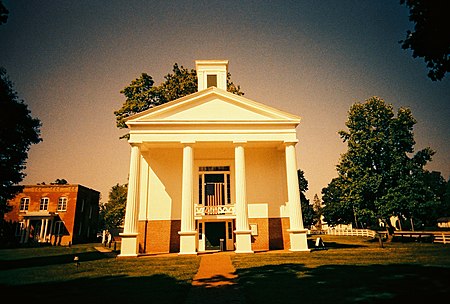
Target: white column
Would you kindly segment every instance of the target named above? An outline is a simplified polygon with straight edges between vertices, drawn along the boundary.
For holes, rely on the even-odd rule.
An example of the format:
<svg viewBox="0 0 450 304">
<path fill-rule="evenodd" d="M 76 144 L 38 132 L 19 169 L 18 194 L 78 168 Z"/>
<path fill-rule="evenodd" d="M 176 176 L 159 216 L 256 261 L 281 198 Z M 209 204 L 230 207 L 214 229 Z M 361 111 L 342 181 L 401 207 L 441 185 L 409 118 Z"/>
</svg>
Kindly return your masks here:
<svg viewBox="0 0 450 304">
<path fill-rule="evenodd" d="M 48 229 L 48 225 L 49 219 L 47 219 L 49 218 L 45 219 L 45 223 L 44 234 L 44 242 L 47 242 Z"/>
<path fill-rule="evenodd" d="M 287 175 L 288 208 L 290 219 L 290 228 L 288 231 L 290 235 L 290 251 L 309 251 L 307 241 L 307 229 L 304 229 L 302 215 L 300 200 L 300 194 L 298 180 L 295 146 L 296 142 L 285 142 L 286 171 Z"/>
<path fill-rule="evenodd" d="M 23 224 L 24 222 L 21 232 L 21 236 L 20 243 L 25 243 L 25 237 L 28 231 L 28 227 L 27 222 L 29 220 L 23 220 Z"/>
<path fill-rule="evenodd" d="M 236 240 L 236 253 L 252 253 L 251 242 L 251 232 L 248 221 L 248 215 L 246 191 L 245 161 L 245 150 L 244 148 L 245 142 L 235 142 L 235 182 L 236 204 L 235 208 L 236 216 L 236 228 L 235 232 Z"/>
<path fill-rule="evenodd" d="M 194 178 L 193 173 L 194 161 L 193 142 L 188 143 L 183 143 L 183 156 L 182 179 L 182 199 L 181 206 L 182 204 L 181 221 L 181 231 L 179 231 L 180 239 L 180 250 L 179 254 L 196 254 L 196 235 L 194 215 L 194 201 L 193 180 Z"/>
<path fill-rule="evenodd" d="M 28 243 L 30 231 L 30 219 L 27 219 L 26 222 L 26 231 L 24 243 Z"/>
<path fill-rule="evenodd" d="M 127 199 L 123 233 L 120 234 L 122 238 L 121 251 L 120 256 L 138 256 L 138 246 L 137 235 L 138 237 L 137 229 L 139 201 L 139 185 L 140 153 L 139 146 L 133 144 L 131 148 L 130 167 L 128 184 Z"/>
<path fill-rule="evenodd" d="M 39 237 L 39 242 L 42 242 L 44 236 L 44 232 L 45 220 L 43 219 L 41 219 L 41 223 Z"/>
</svg>

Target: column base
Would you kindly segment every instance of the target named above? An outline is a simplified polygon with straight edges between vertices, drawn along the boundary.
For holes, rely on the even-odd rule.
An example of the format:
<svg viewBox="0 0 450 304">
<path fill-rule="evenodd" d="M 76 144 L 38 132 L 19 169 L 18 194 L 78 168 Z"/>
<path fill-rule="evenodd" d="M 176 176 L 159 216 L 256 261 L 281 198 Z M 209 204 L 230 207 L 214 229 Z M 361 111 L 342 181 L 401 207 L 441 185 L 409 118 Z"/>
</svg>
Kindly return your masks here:
<svg viewBox="0 0 450 304">
<path fill-rule="evenodd" d="M 117 256 L 120 257 L 137 257 L 138 255 L 138 243 L 137 239 L 138 233 L 120 233 L 121 239 L 121 253 Z"/>
<path fill-rule="evenodd" d="M 238 230 L 234 231 L 235 235 L 236 247 L 235 253 L 253 253 L 253 251 L 251 245 L 251 232 L 250 230 L 240 231 L 236 231 Z"/>
<path fill-rule="evenodd" d="M 180 250 L 179 255 L 197 255 L 196 248 L 196 236 L 197 232 L 195 231 L 181 231 L 177 233 L 180 235 Z"/>
<path fill-rule="evenodd" d="M 308 248 L 307 239 L 307 229 L 288 229 L 289 234 L 290 238 L 290 247 L 289 251 L 298 252 L 308 252 L 311 250 Z"/>
</svg>

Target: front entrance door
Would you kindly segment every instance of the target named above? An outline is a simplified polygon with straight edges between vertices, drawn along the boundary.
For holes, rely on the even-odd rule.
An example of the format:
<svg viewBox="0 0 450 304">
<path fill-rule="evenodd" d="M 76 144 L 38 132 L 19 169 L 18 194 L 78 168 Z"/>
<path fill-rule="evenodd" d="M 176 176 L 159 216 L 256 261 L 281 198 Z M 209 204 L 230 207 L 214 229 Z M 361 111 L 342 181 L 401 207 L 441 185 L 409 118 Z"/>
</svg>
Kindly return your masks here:
<svg viewBox="0 0 450 304">
<path fill-rule="evenodd" d="M 226 250 L 226 223 L 224 222 L 205 222 L 205 238 L 206 240 L 205 245 L 205 249 L 208 250 L 220 250 L 220 240 L 222 240 L 224 248 L 222 248 L 222 250 Z"/>
</svg>

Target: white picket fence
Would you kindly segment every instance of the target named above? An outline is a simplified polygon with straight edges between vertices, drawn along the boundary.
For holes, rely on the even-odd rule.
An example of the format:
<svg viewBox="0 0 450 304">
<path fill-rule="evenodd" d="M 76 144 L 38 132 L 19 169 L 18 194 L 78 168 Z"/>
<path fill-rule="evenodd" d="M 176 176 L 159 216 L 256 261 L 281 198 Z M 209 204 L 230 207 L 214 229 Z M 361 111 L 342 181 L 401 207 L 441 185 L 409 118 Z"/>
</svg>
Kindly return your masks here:
<svg viewBox="0 0 450 304">
<path fill-rule="evenodd" d="M 450 244 L 450 232 L 439 232 L 433 231 L 429 232 L 409 231 L 396 231 L 393 236 L 417 237 L 424 236 L 428 236 L 433 237 L 433 242 L 436 243 Z M 376 231 L 368 229 L 329 229 L 324 231 L 326 234 L 340 236 L 361 236 L 375 238 L 379 233 L 386 237 L 387 235 L 387 231 Z"/>
<path fill-rule="evenodd" d="M 433 235 L 435 236 L 434 237 L 433 242 L 436 243 L 450 244 L 450 234 L 448 233 L 437 233 Z"/>
<path fill-rule="evenodd" d="M 375 238 L 376 237 L 378 232 L 373 230 L 367 229 L 328 229 L 325 233 L 330 235 L 345 236 L 359 236 Z"/>
</svg>

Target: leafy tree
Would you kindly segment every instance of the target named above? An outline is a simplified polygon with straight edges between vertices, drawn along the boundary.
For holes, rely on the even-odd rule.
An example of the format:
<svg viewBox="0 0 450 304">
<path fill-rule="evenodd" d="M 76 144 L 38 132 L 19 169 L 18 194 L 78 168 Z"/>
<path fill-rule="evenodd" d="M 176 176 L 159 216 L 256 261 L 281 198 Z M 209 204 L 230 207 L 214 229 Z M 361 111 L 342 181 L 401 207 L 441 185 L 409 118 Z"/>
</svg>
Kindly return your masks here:
<svg viewBox="0 0 450 304">
<path fill-rule="evenodd" d="M 58 179 L 60 178 L 56 179 L 53 183 L 50 184 L 62 185 L 64 185 L 68 184 L 68 181 L 65 179 Z"/>
<path fill-rule="evenodd" d="M 124 221 L 126 204 L 127 196 L 127 184 L 117 184 L 112 187 L 109 194 L 109 198 L 107 203 L 100 206 L 100 227 L 110 230 L 122 226 Z"/>
<path fill-rule="evenodd" d="M 443 201 L 442 208 L 443 210 L 441 214 L 440 213 L 440 217 L 450 217 L 450 176 L 449 178 L 445 184 L 445 191 L 442 200 Z"/>
<path fill-rule="evenodd" d="M 406 5 L 409 9 L 409 20 L 415 23 L 414 32 L 407 31 L 406 39 L 400 41 L 403 49 L 411 49 L 413 58 L 419 57 L 423 58 L 429 69 L 428 76 L 432 81 L 442 80 L 446 73 L 450 71 L 450 29 L 448 5 L 447 1 L 433 0 L 400 0 L 400 5 Z"/>
<path fill-rule="evenodd" d="M 310 205 L 310 201 L 306 197 L 305 193 L 308 189 L 308 182 L 304 176 L 304 173 L 301 169 L 297 170 L 297 171 L 299 186 L 301 207 L 302 211 L 303 223 L 305 227 L 309 227 L 314 224 L 315 216 L 315 214 L 312 205 Z"/>
<path fill-rule="evenodd" d="M 322 202 L 319 198 L 317 194 L 315 194 L 313 200 L 312 209 L 313 207 L 314 215 L 314 225 L 315 225 L 317 229 L 321 230 L 322 228 L 322 219 L 323 209 Z"/>
<path fill-rule="evenodd" d="M 386 225 L 390 225 L 389 217 L 394 216 L 402 218 L 413 218 L 424 221 L 427 212 L 438 207 L 441 201 L 434 190 L 427 185 L 427 171 L 423 168 L 435 153 L 431 148 L 426 148 L 414 154 L 414 142 L 413 127 L 416 123 L 409 108 L 400 108 L 395 117 L 392 105 L 385 103 L 380 97 L 373 97 L 362 103 L 356 103 L 350 108 L 347 123 L 348 131 L 340 131 L 339 134 L 348 147 L 348 151 L 342 155 L 337 167 L 338 175 L 322 192 L 325 205 L 324 214 L 326 221 L 331 224 L 340 224 L 353 223 L 358 227 L 377 226 L 380 219 L 384 221 Z"/>
<path fill-rule="evenodd" d="M 1 0 L 0 3 L 0 25 L 7 22 L 9 12 L 5 6 L 3 4 Z"/>
<path fill-rule="evenodd" d="M 140 77 L 132 81 L 129 86 L 120 91 L 126 98 L 126 100 L 120 109 L 114 112 L 116 119 L 116 126 L 121 129 L 126 128 L 125 120 L 130 116 L 154 107 L 193 93 L 197 91 L 197 76 L 195 68 L 190 70 L 181 66 L 180 68 L 176 62 L 173 67 L 173 71 L 164 77 L 165 81 L 158 86 L 154 86 L 154 81 L 152 77 L 146 73 L 142 73 Z M 231 74 L 227 73 L 227 90 L 238 95 L 245 95 L 241 91 L 239 85 L 235 85 L 231 80 Z M 120 138 L 128 138 L 128 133 Z"/>
<path fill-rule="evenodd" d="M 357 228 L 358 226 L 354 216 L 354 210 L 351 201 L 346 198 L 345 195 L 348 192 L 343 190 L 348 188 L 348 186 L 343 178 L 337 177 L 338 178 L 333 178 L 326 188 L 322 188 L 322 198 L 325 205 L 323 209 L 324 220 L 328 223 L 329 226 L 336 226 L 342 224 L 355 223 Z"/>
<path fill-rule="evenodd" d="M 40 120 L 31 116 L 28 108 L 24 101 L 19 99 L 17 92 L 14 91 L 12 82 L 9 79 L 5 69 L 0 67 L 0 220 L 2 220 L 4 213 L 9 211 L 9 207 L 6 202 L 15 196 L 22 189 L 14 185 L 21 182 L 25 176 L 26 162 L 30 145 L 39 143 L 42 139 L 40 137 Z"/>
</svg>

